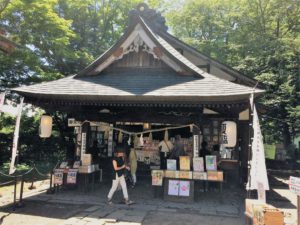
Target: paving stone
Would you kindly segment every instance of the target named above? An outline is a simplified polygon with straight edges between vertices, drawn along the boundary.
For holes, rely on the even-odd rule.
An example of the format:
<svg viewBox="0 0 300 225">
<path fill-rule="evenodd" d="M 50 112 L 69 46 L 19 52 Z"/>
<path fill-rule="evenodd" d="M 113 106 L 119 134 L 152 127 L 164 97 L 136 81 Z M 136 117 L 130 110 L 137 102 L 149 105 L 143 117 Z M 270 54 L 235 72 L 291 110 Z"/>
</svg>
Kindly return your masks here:
<svg viewBox="0 0 300 225">
<path fill-rule="evenodd" d="M 90 207 L 84 210 L 86 212 L 92 212 L 97 210 L 98 208 L 99 210 L 99 206 L 93 206 L 91 207 Z"/>
<path fill-rule="evenodd" d="M 239 209 L 236 207 L 229 205 L 219 205 L 221 206 L 217 206 L 216 211 L 219 215 L 219 213 L 222 214 L 234 216 L 238 216 L 239 214 Z"/>
</svg>

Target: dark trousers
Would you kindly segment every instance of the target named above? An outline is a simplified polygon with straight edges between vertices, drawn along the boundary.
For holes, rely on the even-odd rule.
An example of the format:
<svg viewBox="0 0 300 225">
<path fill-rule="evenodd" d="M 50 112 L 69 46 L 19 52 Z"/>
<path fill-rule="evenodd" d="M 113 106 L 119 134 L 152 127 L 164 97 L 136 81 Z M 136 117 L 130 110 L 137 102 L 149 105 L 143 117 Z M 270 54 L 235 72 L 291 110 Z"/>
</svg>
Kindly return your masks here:
<svg viewBox="0 0 300 225">
<path fill-rule="evenodd" d="M 164 152 L 160 152 L 160 168 L 163 170 L 167 168 L 167 160 L 166 153 Z"/>
</svg>

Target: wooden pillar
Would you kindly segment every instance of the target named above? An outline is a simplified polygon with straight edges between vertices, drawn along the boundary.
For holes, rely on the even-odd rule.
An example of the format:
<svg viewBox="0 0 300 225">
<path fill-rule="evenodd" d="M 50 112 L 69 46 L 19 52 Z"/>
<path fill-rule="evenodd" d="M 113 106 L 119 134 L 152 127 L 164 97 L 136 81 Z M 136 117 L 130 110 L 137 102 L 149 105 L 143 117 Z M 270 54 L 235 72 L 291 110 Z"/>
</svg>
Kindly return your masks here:
<svg viewBox="0 0 300 225">
<path fill-rule="evenodd" d="M 297 219 L 298 223 L 296 224 L 300 225 L 300 197 L 298 194 L 297 199 Z"/>
</svg>

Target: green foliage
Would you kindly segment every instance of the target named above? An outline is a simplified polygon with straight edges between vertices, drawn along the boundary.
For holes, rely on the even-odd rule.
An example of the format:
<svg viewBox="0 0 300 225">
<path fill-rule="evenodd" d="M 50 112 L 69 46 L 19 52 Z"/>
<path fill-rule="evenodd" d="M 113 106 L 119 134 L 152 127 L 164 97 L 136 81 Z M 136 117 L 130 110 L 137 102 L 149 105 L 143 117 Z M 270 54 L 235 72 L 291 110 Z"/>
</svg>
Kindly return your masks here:
<svg viewBox="0 0 300 225">
<path fill-rule="evenodd" d="M 176 36 L 206 54 L 233 67 L 243 73 L 259 80 L 264 86 L 267 94 L 259 100 L 266 108 L 265 118 L 262 123 L 267 142 L 272 143 L 283 140 L 287 147 L 293 136 L 299 134 L 300 118 L 299 98 L 300 48 L 300 4 L 295 0 L 163 0 L 147 0 L 150 7 L 158 8 L 165 15 L 171 32 Z M 141 0 L 13 0 L 0 0 L 0 29 L 6 31 L 9 38 L 18 44 L 19 48 L 9 55 L 0 54 L 0 91 L 21 85 L 56 79 L 76 73 L 101 54 L 117 41 L 127 24 L 128 12 L 138 4 Z M 64 137 L 73 138 L 72 130 L 66 126 L 66 114 L 53 114 L 55 120 L 54 135 L 50 139 L 42 140 L 38 137 L 39 114 L 31 118 L 23 116 L 21 124 L 20 145 L 20 160 L 29 163 L 35 160 L 53 158 L 53 161 L 63 157 L 70 144 Z M 6 115 L 0 117 L 0 163 L 9 160 L 15 120 Z"/>
<path fill-rule="evenodd" d="M 265 117 L 263 123 L 263 130 L 267 138 L 270 143 L 283 141 L 286 147 L 290 144 L 292 137 L 299 133 L 299 124 L 300 118 L 299 106 L 300 98 L 299 94 L 300 88 L 300 72 L 299 68 L 300 62 L 300 3 L 294 0 L 213 0 L 209 1 L 201 0 L 187 0 L 181 9 L 175 9 L 170 11 L 166 14 L 169 25 L 176 36 L 203 52 L 212 57 L 233 67 L 243 73 L 256 79 L 262 83 L 266 93 L 260 101 L 266 108 Z"/>
</svg>

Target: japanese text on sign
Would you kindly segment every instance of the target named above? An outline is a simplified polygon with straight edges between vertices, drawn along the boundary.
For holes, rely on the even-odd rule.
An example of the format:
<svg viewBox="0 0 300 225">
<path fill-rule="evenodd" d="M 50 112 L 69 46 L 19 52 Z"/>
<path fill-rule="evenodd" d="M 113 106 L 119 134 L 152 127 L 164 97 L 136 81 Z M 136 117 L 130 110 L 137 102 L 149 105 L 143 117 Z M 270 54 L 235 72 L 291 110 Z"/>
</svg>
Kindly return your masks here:
<svg viewBox="0 0 300 225">
<path fill-rule="evenodd" d="M 290 176 L 289 185 L 289 187 L 290 191 L 291 191 L 297 195 L 300 196 L 300 178 Z"/>
</svg>

